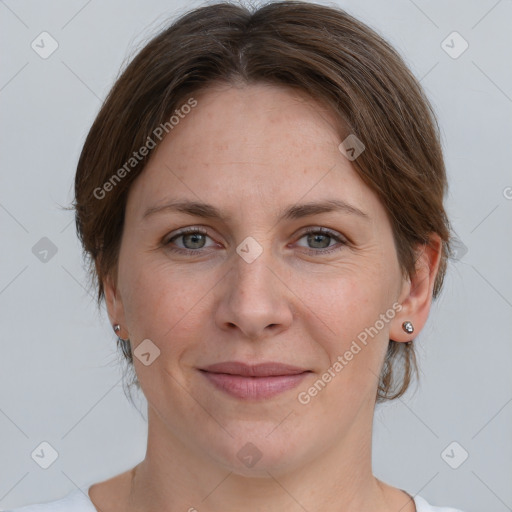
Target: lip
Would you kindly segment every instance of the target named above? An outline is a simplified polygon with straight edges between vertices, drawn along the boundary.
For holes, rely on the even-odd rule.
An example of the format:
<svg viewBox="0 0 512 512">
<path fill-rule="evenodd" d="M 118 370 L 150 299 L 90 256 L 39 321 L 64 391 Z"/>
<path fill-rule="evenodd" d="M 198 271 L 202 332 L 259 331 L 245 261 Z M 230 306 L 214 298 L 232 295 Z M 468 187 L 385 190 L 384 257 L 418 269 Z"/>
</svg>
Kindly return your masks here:
<svg viewBox="0 0 512 512">
<path fill-rule="evenodd" d="M 200 369 L 206 371 L 213 373 L 219 373 L 243 376 L 246 377 L 264 377 L 275 376 L 294 375 L 308 371 L 308 369 L 277 362 L 267 362 L 256 364 L 248 364 L 236 361 L 229 361 L 227 362 L 217 363 Z"/>
<path fill-rule="evenodd" d="M 233 361 L 229 362 L 219 363 L 200 369 L 201 373 L 217 388 L 236 398 L 244 400 L 259 400 L 275 396 L 285 391 L 296 387 L 306 376 L 310 371 L 303 368 L 275 362 L 262 363 L 253 365 Z"/>
</svg>

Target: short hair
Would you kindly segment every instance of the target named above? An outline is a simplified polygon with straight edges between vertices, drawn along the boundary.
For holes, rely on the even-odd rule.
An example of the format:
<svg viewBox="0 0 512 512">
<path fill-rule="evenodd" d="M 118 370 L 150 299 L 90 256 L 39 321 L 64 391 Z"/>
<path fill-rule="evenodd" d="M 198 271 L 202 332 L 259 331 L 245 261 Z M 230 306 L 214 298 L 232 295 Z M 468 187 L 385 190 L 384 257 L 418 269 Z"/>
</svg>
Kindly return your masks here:
<svg viewBox="0 0 512 512">
<path fill-rule="evenodd" d="M 414 274 L 417 244 L 428 244 L 432 233 L 437 233 L 442 241 L 439 269 L 434 283 L 433 296 L 437 296 L 441 288 L 449 255 L 450 228 L 443 204 L 447 183 L 436 115 L 422 88 L 395 49 L 372 29 L 339 8 L 298 1 L 278 1 L 253 10 L 224 2 L 197 8 L 184 14 L 148 42 L 119 76 L 104 102 L 85 140 L 76 171 L 74 208 L 77 232 L 89 265 L 89 275 L 97 291 L 98 306 L 104 298 L 103 279 L 109 275 L 116 277 L 127 195 L 132 183 L 143 170 L 149 158 L 147 154 L 129 168 L 125 165 L 137 150 L 146 145 L 159 126 L 169 126 L 170 116 L 196 93 L 216 83 L 268 84 L 287 87 L 307 94 L 330 109 L 339 121 L 340 140 L 354 134 L 366 149 L 352 163 L 359 176 L 378 197 L 387 212 L 392 228 L 398 260 L 404 277 Z M 400 397 L 407 389 L 417 366 L 412 344 L 390 340 L 379 380 L 376 402 Z M 131 351 L 124 354 L 133 370 Z M 134 373 L 133 383 L 140 387 Z"/>
</svg>

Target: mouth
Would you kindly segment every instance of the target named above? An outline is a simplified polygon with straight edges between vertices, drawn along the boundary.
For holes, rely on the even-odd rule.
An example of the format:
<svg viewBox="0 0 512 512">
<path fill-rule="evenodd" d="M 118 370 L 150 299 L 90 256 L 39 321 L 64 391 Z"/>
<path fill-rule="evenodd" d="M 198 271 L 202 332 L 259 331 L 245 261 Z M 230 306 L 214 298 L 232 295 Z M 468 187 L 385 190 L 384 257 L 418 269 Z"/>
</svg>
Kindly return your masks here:
<svg viewBox="0 0 512 512">
<path fill-rule="evenodd" d="M 262 363 L 254 365 L 231 361 L 208 366 L 199 370 L 213 386 L 235 398 L 243 400 L 260 400 L 269 398 L 296 387 L 311 371 L 306 369 L 276 362 Z"/>
</svg>

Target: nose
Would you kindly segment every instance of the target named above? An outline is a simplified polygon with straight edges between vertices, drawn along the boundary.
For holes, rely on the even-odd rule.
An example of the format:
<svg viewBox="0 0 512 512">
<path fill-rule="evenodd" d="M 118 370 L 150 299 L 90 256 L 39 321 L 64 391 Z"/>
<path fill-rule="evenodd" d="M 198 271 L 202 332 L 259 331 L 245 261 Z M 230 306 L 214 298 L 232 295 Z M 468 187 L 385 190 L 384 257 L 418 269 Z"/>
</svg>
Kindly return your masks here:
<svg viewBox="0 0 512 512">
<path fill-rule="evenodd" d="M 233 331 L 238 330 L 245 338 L 256 340 L 275 335 L 287 329 L 291 324 L 293 316 L 292 306 L 293 294 L 280 274 L 277 263 L 272 258 L 270 249 L 266 249 L 254 260 L 249 263 L 237 253 L 233 255 L 233 265 L 225 276 L 220 290 L 220 301 L 216 310 L 215 319 L 217 326 L 223 330 Z"/>
</svg>

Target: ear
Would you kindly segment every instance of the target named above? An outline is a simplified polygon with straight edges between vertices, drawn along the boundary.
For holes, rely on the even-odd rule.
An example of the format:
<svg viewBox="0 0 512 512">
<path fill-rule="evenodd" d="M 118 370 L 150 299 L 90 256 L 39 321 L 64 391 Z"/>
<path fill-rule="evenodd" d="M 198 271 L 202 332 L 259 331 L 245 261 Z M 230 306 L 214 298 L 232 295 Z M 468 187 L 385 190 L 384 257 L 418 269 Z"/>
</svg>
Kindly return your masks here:
<svg viewBox="0 0 512 512">
<path fill-rule="evenodd" d="M 106 306 L 111 325 L 120 324 L 121 330 L 115 334 L 124 339 L 129 337 L 126 325 L 123 305 L 119 291 L 115 282 L 115 277 L 109 273 L 103 281 L 103 285 L 104 289 Z"/>
<path fill-rule="evenodd" d="M 391 323 L 389 335 L 391 339 L 397 342 L 408 342 L 415 338 L 426 323 L 431 305 L 435 280 L 441 259 L 442 249 L 442 241 L 437 233 L 432 233 L 427 244 L 419 244 L 416 248 L 416 254 L 415 273 L 408 279 L 404 280 L 399 300 L 402 307 Z M 409 320 L 414 326 L 414 332 L 410 334 L 403 330 L 402 323 Z"/>
</svg>

